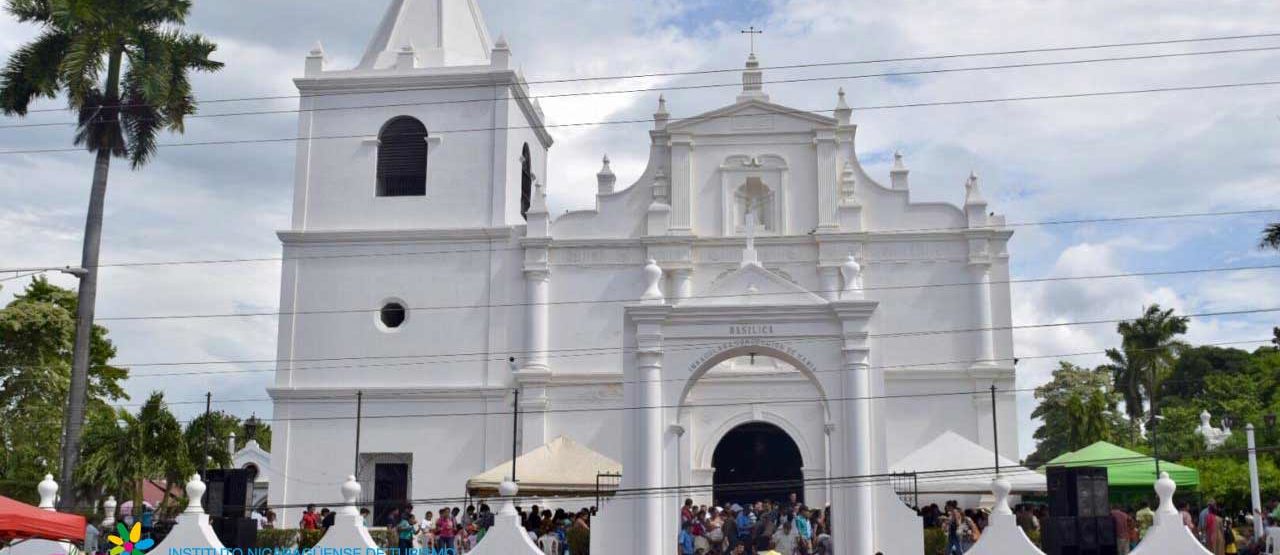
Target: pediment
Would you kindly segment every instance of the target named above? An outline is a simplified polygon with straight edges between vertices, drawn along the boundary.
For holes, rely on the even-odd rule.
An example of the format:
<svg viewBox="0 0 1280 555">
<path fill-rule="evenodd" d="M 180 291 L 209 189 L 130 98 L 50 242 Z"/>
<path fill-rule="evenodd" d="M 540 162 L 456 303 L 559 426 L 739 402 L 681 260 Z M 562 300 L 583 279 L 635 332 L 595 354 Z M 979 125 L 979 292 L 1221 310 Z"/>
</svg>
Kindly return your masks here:
<svg viewBox="0 0 1280 555">
<path fill-rule="evenodd" d="M 708 133 L 756 132 L 785 132 L 808 131 L 816 127 L 829 127 L 837 125 L 837 121 L 832 118 L 756 99 L 749 99 L 718 109 L 672 123 L 667 126 L 668 132 L 697 134 Z"/>
<path fill-rule="evenodd" d="M 697 293 L 677 306 L 733 306 L 756 305 L 816 305 L 828 303 L 825 299 L 792 282 L 779 274 L 754 263 L 749 263 L 717 279 L 705 292 Z"/>
</svg>

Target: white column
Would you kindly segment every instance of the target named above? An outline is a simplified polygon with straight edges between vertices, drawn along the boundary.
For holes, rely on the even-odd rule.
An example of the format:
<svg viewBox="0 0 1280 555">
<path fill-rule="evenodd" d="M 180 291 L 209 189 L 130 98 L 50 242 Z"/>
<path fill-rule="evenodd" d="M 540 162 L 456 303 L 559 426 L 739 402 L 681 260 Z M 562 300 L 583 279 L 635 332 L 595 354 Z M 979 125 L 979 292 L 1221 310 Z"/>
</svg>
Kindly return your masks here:
<svg viewBox="0 0 1280 555">
<path fill-rule="evenodd" d="M 844 350 L 846 387 L 849 398 L 846 402 L 848 430 L 847 435 L 848 470 L 853 477 L 862 478 L 872 475 L 872 408 L 869 358 L 867 349 L 851 349 Z M 849 545 L 846 555 L 874 555 L 874 504 L 873 487 L 857 479 L 857 485 L 853 485 L 849 496 L 848 515 L 840 515 L 840 524 L 846 524 L 851 527 L 846 537 Z"/>
<path fill-rule="evenodd" d="M 815 138 L 816 148 L 818 191 L 818 225 L 819 229 L 834 230 L 839 228 L 838 206 L 839 198 L 837 175 L 838 171 L 837 162 L 838 146 L 833 132 L 820 132 L 819 136 Z"/>
<path fill-rule="evenodd" d="M 1255 538 L 1262 539 L 1265 527 L 1258 525 L 1258 521 L 1263 513 L 1260 494 L 1259 476 L 1257 463 L 1254 427 L 1251 423 L 1246 423 L 1246 432 L 1251 493 L 1251 499 L 1255 524 L 1254 526 Z"/>
<path fill-rule="evenodd" d="M 641 408 L 639 438 L 642 454 L 639 458 L 643 466 L 638 470 L 641 476 L 639 486 L 651 492 L 642 496 L 643 502 L 639 503 L 640 511 L 640 537 L 636 538 L 641 546 L 639 553 L 646 555 L 663 555 L 670 551 L 668 547 L 672 540 L 663 534 L 664 505 L 662 496 L 653 494 L 652 490 L 662 487 L 663 442 L 661 350 L 637 352 L 639 404 Z"/>
<path fill-rule="evenodd" d="M 670 231 L 674 234 L 687 234 L 692 232 L 692 209 L 693 202 L 692 183 L 693 161 L 692 153 L 693 147 L 693 140 L 687 136 L 673 137 L 671 143 L 671 210 L 671 220 Z"/>
<path fill-rule="evenodd" d="M 978 338 L 979 342 L 975 364 L 987 366 L 996 364 L 994 342 L 995 332 L 993 326 L 990 274 L 990 263 L 978 263 L 972 265 L 974 278 L 975 304 L 978 320 Z"/>
<path fill-rule="evenodd" d="M 548 369 L 549 319 L 549 270 L 525 270 L 527 303 L 526 310 L 526 360 L 525 369 L 544 371 Z"/>
<path fill-rule="evenodd" d="M 672 270 L 674 296 L 678 302 L 691 298 L 693 289 L 692 284 L 692 274 L 693 270 L 688 268 L 681 268 Z"/>
</svg>

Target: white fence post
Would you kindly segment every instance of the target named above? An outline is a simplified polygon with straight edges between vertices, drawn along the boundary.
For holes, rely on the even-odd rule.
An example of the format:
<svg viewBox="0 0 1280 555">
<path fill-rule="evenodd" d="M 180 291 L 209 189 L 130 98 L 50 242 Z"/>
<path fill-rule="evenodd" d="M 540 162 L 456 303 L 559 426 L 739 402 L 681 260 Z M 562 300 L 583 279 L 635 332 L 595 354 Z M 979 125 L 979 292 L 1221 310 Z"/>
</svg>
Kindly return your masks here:
<svg viewBox="0 0 1280 555">
<path fill-rule="evenodd" d="M 1212 555 L 1212 553 L 1203 547 L 1191 532 L 1185 527 L 1179 514 L 1173 503 L 1173 497 L 1177 485 L 1171 480 L 1166 472 L 1162 472 L 1154 487 L 1160 499 L 1160 505 L 1156 513 L 1155 522 L 1139 545 L 1132 551 L 1130 555 Z"/>
<path fill-rule="evenodd" d="M 518 514 L 515 509 L 513 500 L 518 491 L 518 487 L 514 482 L 506 481 L 499 486 L 499 493 L 504 499 L 503 506 L 495 518 L 494 524 L 476 547 L 468 555 L 542 555 L 542 551 L 536 546 L 520 523 Z"/>
<path fill-rule="evenodd" d="M 992 490 L 995 496 L 995 503 L 989 518 L 989 524 L 978 541 L 965 555 L 1045 555 L 1042 551 L 1035 546 L 1016 523 L 1016 518 L 1009 505 L 1008 500 L 1012 487 L 1008 481 L 999 476 L 992 482 Z"/>
<path fill-rule="evenodd" d="M 162 555 L 168 553 L 169 548 L 181 549 L 186 548 L 210 548 L 218 550 L 219 554 L 224 547 L 214 532 L 209 521 L 209 517 L 202 508 L 201 499 L 207 488 L 198 474 L 193 474 L 185 487 L 188 499 L 187 509 L 178 516 L 175 526 L 160 544 L 150 551 Z"/>
<path fill-rule="evenodd" d="M 365 526 L 356 505 L 362 489 L 354 476 L 350 474 L 340 488 L 345 503 L 337 512 L 334 523 L 314 547 L 317 553 L 329 548 L 340 549 L 359 548 L 361 553 L 372 553 L 380 549 Z M 366 551 L 368 548 L 375 551 Z"/>
</svg>

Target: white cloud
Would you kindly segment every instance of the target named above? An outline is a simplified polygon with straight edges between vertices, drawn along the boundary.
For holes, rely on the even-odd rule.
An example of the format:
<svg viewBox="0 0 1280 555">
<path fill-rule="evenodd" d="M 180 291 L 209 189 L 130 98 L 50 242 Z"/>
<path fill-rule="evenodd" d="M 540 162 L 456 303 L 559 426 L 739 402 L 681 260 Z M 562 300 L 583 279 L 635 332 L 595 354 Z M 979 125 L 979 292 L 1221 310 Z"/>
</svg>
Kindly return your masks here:
<svg viewBox="0 0 1280 555">
<path fill-rule="evenodd" d="M 977 169 L 995 209 L 1018 221 L 1280 206 L 1280 190 L 1271 176 L 1280 150 L 1273 89 L 1259 88 L 937 108 L 855 111 L 861 153 L 868 160 L 898 147 L 907 153 L 915 199 L 959 202 L 968 170 Z M 775 0 L 755 24 L 766 28 L 758 49 L 768 65 L 1266 32 L 1280 25 L 1280 3 L 1248 1 L 1207 10 L 1199 2 L 912 2 L 887 5 L 853 0 Z M 142 173 L 113 168 L 104 261 L 278 256 L 274 230 L 287 226 L 294 151 L 288 144 L 168 149 Z M 739 67 L 745 54 L 738 3 L 606 0 L 543 2 L 481 1 L 494 36 L 505 33 L 530 80 Z M 291 94 L 307 48 L 322 38 L 333 67 L 354 64 L 381 14 L 382 3 L 363 0 L 279 1 L 201 0 L 188 25 L 217 39 L 226 70 L 196 81 L 202 99 Z M 840 85 L 856 106 L 1273 79 L 1276 52 L 1159 60 L 966 73 L 904 79 L 850 79 L 766 85 L 775 101 L 803 109 L 831 108 Z M 1017 277 L 1096 274 L 1164 267 L 1202 267 L 1255 257 L 1256 230 L 1211 218 L 1175 222 L 1019 228 L 1011 248 Z M 75 264 L 91 165 L 87 154 L 0 156 L 0 265 Z M 1187 278 L 1087 280 L 1015 286 L 1015 323 L 1042 323 L 1132 315 L 1152 301 L 1184 311 L 1250 306 L 1278 298 L 1272 273 Z M 100 316 L 229 312 L 276 305 L 278 267 L 272 263 L 112 270 L 104 275 Z M 123 322 L 110 324 L 123 362 L 274 358 L 272 318 Z M 554 210 L 591 206 L 601 154 L 609 153 L 622 187 L 632 183 L 647 159 L 648 124 L 557 128 L 548 184 Z M 1042 383 L 1053 363 L 1029 357 L 1102 348 L 1114 343 L 1114 325 L 1057 327 L 1017 333 L 1022 388 Z M 552 123 L 648 118 L 657 92 L 547 99 L 542 103 Z M 766 72 L 766 80 L 1109 56 L 1113 50 Z M 296 115 L 194 119 L 182 141 L 290 136 L 296 130 Z M 212 388 L 216 397 L 262 397 L 269 373 L 248 373 L 215 380 L 204 376 L 133 381 L 134 394 L 165 385 L 174 398 L 191 399 Z M 735 82 L 731 73 L 535 86 L 534 95 Z M 673 117 L 686 116 L 733 101 L 733 87 L 668 92 Z M 1262 319 L 1238 317 L 1193 322 L 1192 340 L 1224 340 L 1256 334 Z M 70 129 L 0 130 L 0 149 L 68 146 Z M 0 57 L 35 34 L 34 28 L 0 16 Z M 295 107 L 295 100 L 203 105 L 203 113 Z M 1247 44 L 1239 41 L 1124 50 L 1129 53 L 1218 49 Z M 867 165 L 875 175 L 887 175 L 885 156 Z M 66 112 L 33 115 L 31 121 L 66 120 Z"/>
</svg>

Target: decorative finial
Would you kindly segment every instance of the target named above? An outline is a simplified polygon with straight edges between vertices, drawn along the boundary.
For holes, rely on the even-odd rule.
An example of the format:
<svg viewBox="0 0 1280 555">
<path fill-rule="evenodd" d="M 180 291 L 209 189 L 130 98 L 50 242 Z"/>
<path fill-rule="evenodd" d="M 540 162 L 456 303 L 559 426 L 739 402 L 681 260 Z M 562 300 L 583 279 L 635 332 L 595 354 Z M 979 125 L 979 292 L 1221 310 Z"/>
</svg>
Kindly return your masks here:
<svg viewBox="0 0 1280 555">
<path fill-rule="evenodd" d="M 837 109 L 850 109 L 846 101 L 846 93 L 842 86 L 838 90 L 838 98 Z"/>
<path fill-rule="evenodd" d="M 667 102 L 664 95 L 660 94 L 658 102 L 658 107 L 657 114 L 668 114 L 667 106 Z"/>
<path fill-rule="evenodd" d="M 841 294 L 841 299 L 846 300 L 862 299 L 863 293 L 862 268 L 853 254 L 849 254 L 846 260 L 841 266 L 840 270 L 844 281 L 844 287 Z"/>
<path fill-rule="evenodd" d="M 660 304 L 664 303 L 664 297 L 660 287 L 660 283 L 663 272 L 662 268 L 658 265 L 654 259 L 649 258 L 643 270 L 647 286 L 641 298 L 643 302 L 651 304 Z"/>
<path fill-rule="evenodd" d="M 903 155 L 901 151 L 895 150 L 893 156 L 894 160 L 893 167 L 894 170 L 905 170 L 906 168 Z"/>
<path fill-rule="evenodd" d="M 497 41 L 494 46 L 494 49 L 499 50 L 509 50 L 509 44 L 504 32 L 499 37 Z"/>
<path fill-rule="evenodd" d="M 204 514 L 201 502 L 202 497 L 207 488 L 199 474 L 193 474 L 186 485 L 185 488 L 189 502 L 185 512 L 195 514 Z"/>
<path fill-rule="evenodd" d="M 997 476 L 992 485 L 992 491 L 995 496 L 995 502 L 993 508 L 992 513 L 996 515 L 1013 515 L 1008 498 L 1012 488 L 1011 484 L 1003 477 Z"/>
<path fill-rule="evenodd" d="M 316 41 L 313 46 L 309 53 L 312 56 L 322 56 L 325 54 L 323 46 L 320 41 Z"/>
<path fill-rule="evenodd" d="M 59 486 L 53 479 L 52 474 L 46 474 L 41 482 L 38 484 L 37 489 L 40 497 L 39 508 L 51 511 L 55 510 L 55 501 Z"/>
<path fill-rule="evenodd" d="M 614 192 L 614 187 L 616 183 L 616 176 L 611 170 L 609 157 L 605 154 L 602 161 L 603 166 L 597 176 L 599 194 L 608 194 Z"/>
<path fill-rule="evenodd" d="M 1177 518 L 1178 512 L 1173 503 L 1173 497 L 1176 490 L 1176 483 L 1169 476 L 1168 472 L 1161 472 L 1159 478 L 1156 482 L 1155 489 L 1159 498 L 1160 502 L 1157 514 L 1161 516 L 1167 515 Z"/>
<path fill-rule="evenodd" d="M 114 496 L 109 496 L 103 503 L 103 509 L 104 515 L 102 523 L 104 529 L 109 529 L 115 522 L 116 509 L 118 505 Z"/>
<path fill-rule="evenodd" d="M 354 515 L 359 515 L 358 510 L 355 505 L 362 489 L 361 485 L 357 481 L 354 475 L 348 475 L 340 489 L 345 504 L 341 510 L 343 514 Z"/>
</svg>

